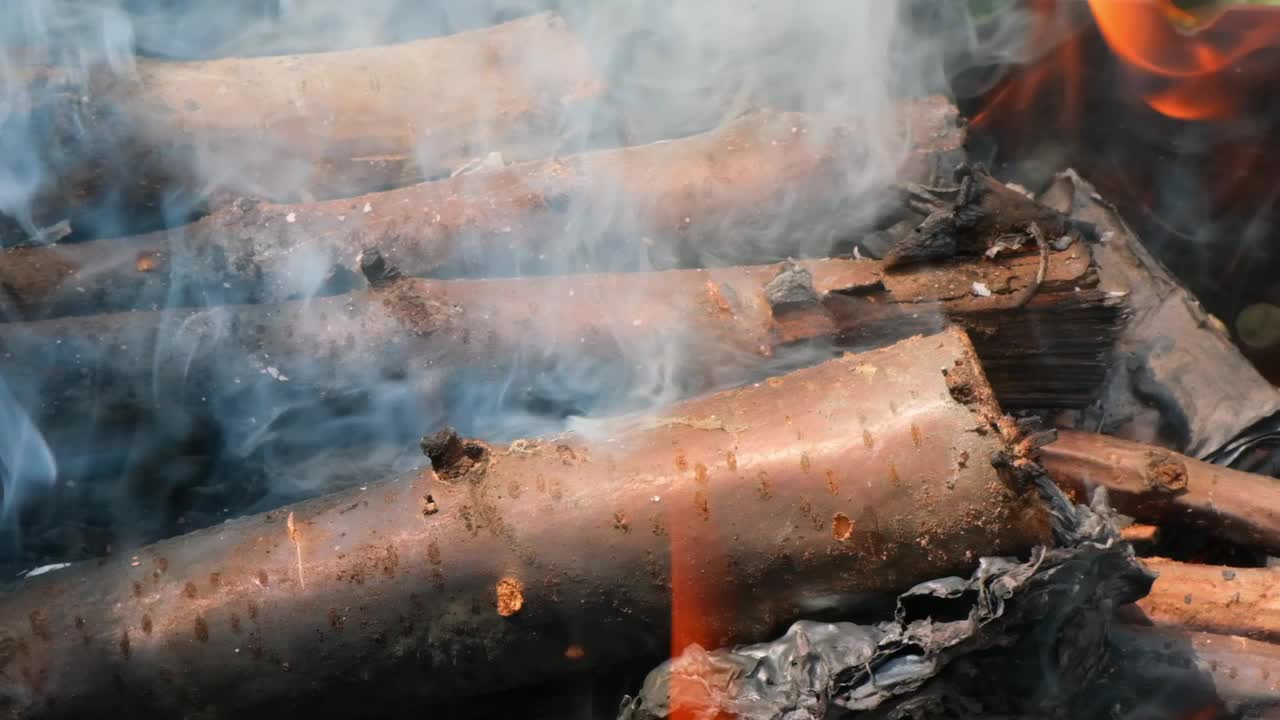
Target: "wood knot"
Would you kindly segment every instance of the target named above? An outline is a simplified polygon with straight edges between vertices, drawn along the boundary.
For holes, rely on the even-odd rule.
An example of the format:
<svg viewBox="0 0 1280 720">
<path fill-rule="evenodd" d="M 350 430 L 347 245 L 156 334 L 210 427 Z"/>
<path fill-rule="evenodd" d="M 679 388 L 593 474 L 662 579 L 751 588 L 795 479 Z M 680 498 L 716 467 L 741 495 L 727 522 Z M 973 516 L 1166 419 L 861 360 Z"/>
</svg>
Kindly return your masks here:
<svg viewBox="0 0 1280 720">
<path fill-rule="evenodd" d="M 1170 453 L 1160 452 L 1152 452 L 1148 454 L 1148 459 L 1143 478 L 1146 484 L 1153 491 L 1164 494 L 1173 495 L 1181 494 L 1187 491 L 1188 478 L 1185 465 Z"/>
</svg>

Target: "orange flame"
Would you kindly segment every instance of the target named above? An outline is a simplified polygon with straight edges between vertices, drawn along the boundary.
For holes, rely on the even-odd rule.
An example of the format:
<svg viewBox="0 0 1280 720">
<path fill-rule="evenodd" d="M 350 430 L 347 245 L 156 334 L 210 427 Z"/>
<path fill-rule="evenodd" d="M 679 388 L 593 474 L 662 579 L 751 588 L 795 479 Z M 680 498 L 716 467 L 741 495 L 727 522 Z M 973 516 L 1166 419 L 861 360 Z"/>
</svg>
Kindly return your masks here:
<svg viewBox="0 0 1280 720">
<path fill-rule="evenodd" d="M 1187 120 L 1217 119 L 1234 114 L 1239 101 L 1247 94 L 1230 74 L 1245 57 L 1258 50 L 1280 45 L 1280 14 L 1266 9 L 1225 11 L 1207 19 L 1192 15 L 1174 5 L 1172 0 L 1088 0 L 1100 32 L 1114 53 L 1155 85 L 1142 95 L 1149 107 L 1167 116 Z"/>
<path fill-rule="evenodd" d="M 971 123 L 976 127 L 984 127 L 998 116 L 1017 116 L 1026 112 L 1036 100 L 1053 86 L 1061 93 L 1062 103 L 1060 119 L 1065 126 L 1073 127 L 1078 124 L 1082 110 L 1081 48 L 1078 37 L 1073 37 L 1057 45 L 1048 57 L 1009 77 L 991 94 L 983 109 L 972 118 Z M 1027 39 L 1028 48 L 1038 48 L 1053 42 L 1059 23 L 1058 0 L 1031 0 L 1032 24 Z"/>
<path fill-rule="evenodd" d="M 706 570 L 725 559 L 723 549 L 714 540 L 710 525 L 714 521 L 706 489 L 713 480 L 712 473 L 703 463 L 696 463 L 691 467 L 683 451 L 677 451 L 675 463 L 678 470 L 696 488 L 691 505 L 673 502 L 667 505 L 668 530 L 670 537 L 670 562 L 672 602 L 671 656 L 676 657 L 694 643 L 708 650 L 720 646 L 715 621 L 728 607 L 716 583 L 709 580 Z M 669 687 L 670 716 L 672 720 L 692 720 L 699 717 L 708 700 L 705 687 L 699 679 L 681 675 L 673 675 Z"/>
</svg>

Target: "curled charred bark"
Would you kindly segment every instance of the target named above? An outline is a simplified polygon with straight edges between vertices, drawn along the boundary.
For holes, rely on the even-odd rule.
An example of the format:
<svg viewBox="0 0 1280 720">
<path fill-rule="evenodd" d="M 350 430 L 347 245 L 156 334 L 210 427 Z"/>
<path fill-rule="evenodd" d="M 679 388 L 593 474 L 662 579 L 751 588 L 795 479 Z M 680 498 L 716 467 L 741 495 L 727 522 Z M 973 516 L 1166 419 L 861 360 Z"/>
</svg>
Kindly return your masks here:
<svg viewBox="0 0 1280 720">
<path fill-rule="evenodd" d="M 869 140 L 856 126 L 836 123 L 824 116 L 765 111 L 746 116 L 711 132 L 682 139 L 519 164 L 353 198 L 289 205 L 238 203 L 185 227 L 135 237 L 56 247 L 22 248 L 0 254 L 0 295 L 24 318 L 130 309 L 280 300 L 339 292 L 362 286 L 360 255 L 374 247 L 386 263 L 407 275 L 494 275 L 772 262 L 792 255 L 826 256 L 870 221 L 881 187 L 854 191 L 848 176 L 861 165 Z M 938 97 L 901 104 L 896 113 L 914 147 L 898 172 L 898 179 L 924 181 L 961 154 L 964 135 L 954 107 Z"/>
<path fill-rule="evenodd" d="M 682 403 L 661 414 L 606 421 L 583 436 L 516 442 L 502 449 L 472 442 L 457 453 L 439 452 L 441 467 L 221 525 L 100 562 L 84 563 L 33 579 L 0 602 L 0 693 L 11 710 L 27 717 L 77 717 L 107 706 L 139 716 L 169 717 L 196 706 L 209 717 L 273 716 L 323 707 L 327 714 L 362 715 L 393 699 L 437 700 L 496 690 L 612 662 L 637 651 L 666 651 L 668 641 L 720 644 L 766 638 L 795 618 L 826 609 L 846 609 L 870 594 L 899 590 L 922 580 L 967 570 L 978 555 L 1017 555 L 1049 540 L 1049 520 L 1038 495 L 1013 465 L 992 466 L 991 457 L 1017 457 L 1017 432 L 1001 415 L 964 333 L 953 331 L 843 358 L 756 385 Z"/>
<path fill-rule="evenodd" d="M 1041 199 L 1048 205 L 1069 214 L 1073 219 L 1094 225 L 1101 238 L 1094 251 L 1099 270 L 1099 290 L 1122 297 L 1133 315 L 1117 345 L 1116 360 L 1097 403 L 1070 422 L 1073 427 L 1142 442 L 1152 442 L 1204 460 L 1260 420 L 1280 413 L 1280 392 L 1257 371 L 1235 346 L 1222 322 L 1206 312 L 1193 295 L 1142 245 L 1113 207 L 1105 202 L 1089 184 L 1072 171 L 1060 173 Z"/>
<path fill-rule="evenodd" d="M 917 185 L 907 185 L 903 188 L 908 205 L 927 216 L 913 229 L 900 235 L 882 256 L 888 270 L 917 263 L 943 260 L 959 255 L 992 255 L 1043 247 L 1050 241 L 1060 248 L 1079 239 L 1097 240 L 1096 234 L 1090 226 L 1074 221 L 1064 214 L 995 179 L 983 167 L 962 165 L 955 172 L 954 188 L 928 188 Z"/>
</svg>

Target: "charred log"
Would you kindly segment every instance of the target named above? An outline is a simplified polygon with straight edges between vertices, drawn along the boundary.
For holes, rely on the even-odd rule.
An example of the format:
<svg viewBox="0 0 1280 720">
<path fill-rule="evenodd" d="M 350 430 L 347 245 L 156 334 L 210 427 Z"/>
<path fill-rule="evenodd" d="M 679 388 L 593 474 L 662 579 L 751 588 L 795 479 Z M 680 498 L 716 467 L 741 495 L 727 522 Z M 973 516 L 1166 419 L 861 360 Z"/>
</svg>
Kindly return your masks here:
<svg viewBox="0 0 1280 720">
<path fill-rule="evenodd" d="M 953 331 L 822 364 L 754 386 L 689 401 L 658 415 L 608 421 L 589 439 L 571 436 L 443 455 L 470 459 L 461 474 L 449 465 L 232 522 L 100 562 L 85 563 L 36 578 L 0 601 L 0 695 L 24 717 L 77 717 L 106 705 L 137 716 L 169 717 L 195 705 L 212 714 L 269 716 L 321 707 L 329 714 L 362 715 L 396 697 L 430 701 L 494 690 L 604 664 L 671 638 L 720 644 L 765 638 L 796 617 L 969 568 L 977 555 L 1017 555 L 1049 540 L 1049 519 L 1036 492 L 1012 465 L 993 468 L 990 457 L 1016 457 L 1016 431 L 1001 416 L 966 337 Z M 963 402 L 953 396 L 957 380 L 969 387 Z"/>
<path fill-rule="evenodd" d="M 1176 527 L 1209 531 L 1238 544 L 1260 546 L 1280 555 L 1280 482 L 1273 478 L 1237 471 L 1207 463 L 1160 448 L 1095 434 L 1063 430 L 1056 441 L 1041 450 L 1041 463 L 1059 485 L 1082 495 L 1099 486 L 1107 489 L 1110 503 L 1120 512 L 1140 520 L 1172 529 Z"/>
<path fill-rule="evenodd" d="M 1095 227 L 1103 239 L 1095 249 L 1100 277 L 1099 289 L 1123 297 L 1132 314 L 1117 348 L 1117 359 L 1098 402 L 1082 414 L 1061 424 L 1142 442 L 1153 442 L 1203 460 L 1260 420 L 1280 412 L 1280 391 L 1259 374 L 1233 343 L 1222 323 L 1204 310 L 1194 296 L 1142 245 L 1112 206 L 1106 203 L 1087 182 L 1070 170 L 1058 176 L 1042 198 L 1045 203 Z"/>
<path fill-rule="evenodd" d="M 707 133 L 683 139 L 520 164 L 353 198 L 291 205 L 238 203 L 186 227 L 141 236 L 65 246 L 15 249 L 0 255 L 0 295 L 24 318 L 165 306 L 271 301 L 345 291 L 362 285 L 360 253 L 375 247 L 385 262 L 408 276 L 504 275 L 589 270 L 666 268 L 778 261 L 789 256 L 826 256 L 870 221 L 873 189 L 855 198 L 847 174 L 861 163 L 867 140 L 856 128 L 816 115 L 758 112 Z M 907 127 L 914 149 L 898 172 L 901 180 L 924 181 L 955 162 L 965 138 L 953 106 L 938 97 L 902 104 L 898 124 Z"/>
<path fill-rule="evenodd" d="M 478 155 L 496 152 L 509 161 L 543 157 L 561 146 L 570 115 L 604 89 L 586 50 L 560 18 L 543 13 L 484 29 L 390 46 L 291 56 L 174 62 L 140 59 L 132 73 L 103 69 L 85 82 L 54 67 L 30 73 L 31 112 L 49 131 L 40 151 L 49 158 L 51 173 L 36 195 L 28 222 L 42 228 L 69 218 L 74 229 L 84 217 L 152 209 L 180 194 L 200 195 L 214 178 L 232 178 L 228 189 L 283 201 L 312 197 L 342 197 L 448 174 Z"/>
</svg>

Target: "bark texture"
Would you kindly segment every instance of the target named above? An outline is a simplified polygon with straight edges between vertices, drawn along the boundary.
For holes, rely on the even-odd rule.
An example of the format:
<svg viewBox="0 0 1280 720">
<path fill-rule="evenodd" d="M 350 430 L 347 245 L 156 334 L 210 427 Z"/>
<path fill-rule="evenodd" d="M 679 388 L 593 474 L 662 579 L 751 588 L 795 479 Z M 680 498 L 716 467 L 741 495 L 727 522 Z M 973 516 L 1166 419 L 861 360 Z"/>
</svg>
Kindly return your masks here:
<svg viewBox="0 0 1280 720">
<path fill-rule="evenodd" d="M 953 105 L 938 97 L 900 105 L 901 141 L 912 149 L 897 172 L 866 170 L 868 145 L 889 139 L 867 136 L 852 125 L 817 115 L 760 111 L 703 134 L 675 140 L 529 162 L 351 198 L 289 205 L 237 203 L 187 226 L 141 236 L 55 247 L 19 248 L 0 255 L 0 292 L 18 317 L 30 318 L 128 309 L 285 300 L 361 287 L 360 254 L 375 247 L 389 265 L 410 276 L 504 275 L 663 268 L 770 262 L 793 256 L 826 256 L 867 226 L 894 180 L 929 181 L 941 165 L 953 165 L 965 138 Z"/>
<path fill-rule="evenodd" d="M 426 445 L 436 468 L 231 522 L 122 556 L 84 563 L 30 580 L 0 602 L 0 691 L 11 710 L 27 717 L 79 717 L 97 707 L 167 718 L 199 707 L 202 717 L 278 716 L 282 709 L 361 715 L 396 697 L 428 702 L 535 682 L 662 646 L 673 633 L 728 643 L 766 638 L 795 618 L 827 608 L 851 608 L 868 594 L 898 590 L 925 579 L 964 571 L 981 555 L 1017 555 L 1049 540 L 1048 515 L 1016 463 L 993 466 L 993 456 L 1016 457 L 1017 433 L 1001 416 L 964 333 L 953 331 L 843 358 L 756 385 L 680 403 L 662 414 L 609 421 L 587 435 L 517 442 L 503 449 L 441 435 Z"/>
<path fill-rule="evenodd" d="M 280 200 L 347 196 L 448 174 L 466 162 L 496 151 L 509 160 L 530 160 L 555 152 L 571 135 L 574 114 L 604 90 L 586 49 L 557 15 L 544 13 L 483 29 L 395 45 L 312 54 L 183 62 L 140 59 L 130 68 L 103 68 L 82 79 L 59 67 L 31 72 L 30 111 L 49 132 L 39 151 L 49 170 L 33 201 L 29 221 L 43 227 L 70 218 L 74 228 L 105 213 L 125 214 L 214 188 Z"/>
<path fill-rule="evenodd" d="M 1082 497 L 1097 487 L 1106 487 L 1112 507 L 1129 516 L 1165 527 L 1203 532 L 1207 530 L 1235 543 L 1260 546 L 1274 553 L 1280 553 L 1280 480 L 1210 464 L 1161 448 L 1107 436 L 1063 430 L 1056 441 L 1042 449 L 1041 462 L 1057 483 Z"/>
</svg>

